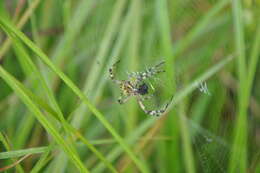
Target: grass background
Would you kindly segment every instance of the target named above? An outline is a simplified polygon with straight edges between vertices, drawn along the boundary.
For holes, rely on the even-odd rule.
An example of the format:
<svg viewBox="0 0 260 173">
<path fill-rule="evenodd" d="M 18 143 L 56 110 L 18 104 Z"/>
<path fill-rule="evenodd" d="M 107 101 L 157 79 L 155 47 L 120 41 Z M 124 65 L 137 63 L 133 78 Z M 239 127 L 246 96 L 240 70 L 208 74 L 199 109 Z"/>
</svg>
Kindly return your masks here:
<svg viewBox="0 0 260 173">
<path fill-rule="evenodd" d="M 79 0 L 75 1 L 49 0 L 2 0 L 0 4 L 0 118 L 0 170 L 8 172 L 156 172 L 164 173 L 185 172 L 227 172 L 231 173 L 242 172 L 260 172 L 260 140 L 259 136 L 260 106 L 259 80 L 260 18 L 260 1 L 256 0 L 188 0 L 184 1 L 150 0 Z M 117 69 L 117 76 L 121 79 L 127 78 L 127 72 L 142 70 L 164 60 L 166 72 L 148 81 L 153 98 L 145 103 L 149 109 L 157 109 L 166 103 L 173 94 L 173 100 L 165 114 L 158 118 L 145 115 L 138 105 L 135 99 L 130 99 L 125 105 L 119 105 L 116 101 L 120 91 L 108 78 L 108 68 L 120 58 L 121 61 Z M 205 80 L 210 94 L 200 92 L 197 85 Z"/>
</svg>

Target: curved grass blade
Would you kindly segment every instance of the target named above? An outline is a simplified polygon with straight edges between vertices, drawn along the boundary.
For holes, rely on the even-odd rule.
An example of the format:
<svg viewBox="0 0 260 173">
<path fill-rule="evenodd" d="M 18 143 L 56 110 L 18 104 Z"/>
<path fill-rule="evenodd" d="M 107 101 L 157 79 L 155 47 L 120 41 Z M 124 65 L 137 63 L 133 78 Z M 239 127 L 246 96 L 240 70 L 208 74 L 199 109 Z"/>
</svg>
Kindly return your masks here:
<svg viewBox="0 0 260 173">
<path fill-rule="evenodd" d="M 113 136 L 115 139 L 121 146 L 126 151 L 137 166 L 142 172 L 147 172 L 146 168 L 145 168 L 140 159 L 137 158 L 137 157 L 125 142 L 115 130 L 112 126 L 105 118 L 102 113 L 95 108 L 86 97 L 74 83 L 59 69 L 55 66 L 43 52 L 30 40 L 21 32 L 14 27 L 6 21 L 4 19 L 0 18 L 0 26 L 6 30 L 9 34 L 13 34 L 14 36 L 19 38 L 23 42 L 37 55 L 38 55 L 41 60 L 59 76 L 74 93 L 83 101 L 90 110 L 99 120 Z M 38 113 L 40 113 L 35 110 L 33 110 L 37 112 Z"/>
<path fill-rule="evenodd" d="M 5 171 L 18 165 L 19 165 L 19 163 L 23 161 L 25 159 L 31 155 L 29 154 L 27 155 L 26 155 L 21 158 L 10 165 L 8 165 L 4 167 L 0 168 L 0 172 Z"/>
<path fill-rule="evenodd" d="M 17 25 L 18 28 L 21 29 L 27 21 L 39 4 L 40 2 L 40 0 L 34 0 L 26 10 L 23 15 L 18 22 Z M 3 44 L 3 45 L 0 49 L 0 59 L 2 59 L 4 54 L 9 50 L 11 44 L 11 40 L 7 39 Z"/>
<path fill-rule="evenodd" d="M 38 79 L 38 80 L 49 99 L 55 110 L 54 110 L 46 103 L 42 99 L 37 97 L 27 89 L 25 87 L 21 86 L 24 90 L 31 98 L 36 103 L 37 103 L 53 116 L 61 123 L 63 128 L 67 131 L 67 134 L 75 134 L 75 129 L 65 120 L 62 112 L 59 107 L 57 101 L 56 103 L 55 97 L 51 90 L 49 88 L 45 80 L 40 71 L 39 72 L 36 66 L 30 58 L 29 56 L 18 39 L 10 35 L 14 41 L 13 43 L 19 57 L 20 61 L 29 72 L 26 73 L 31 73 L 35 75 Z M 86 145 L 97 157 L 103 161 L 112 172 L 116 172 L 115 168 L 110 164 L 100 152 L 79 133 L 77 131 L 77 135 L 82 142 L 86 144 Z M 71 135 L 68 139 L 72 147 L 74 144 L 72 136 Z M 73 147 L 74 151 L 76 152 L 75 148 Z"/>
<path fill-rule="evenodd" d="M 66 142 L 55 127 L 49 122 L 40 110 L 33 102 L 30 98 L 19 85 L 22 85 L 11 75 L 1 66 L 0 67 L 0 75 L 6 82 L 16 93 L 26 105 L 39 121 L 48 132 L 51 136 L 52 135 L 55 140 L 67 154 L 68 156 L 78 169 L 82 172 L 90 172 L 85 167 L 77 155 Z"/>
<path fill-rule="evenodd" d="M 18 150 L 5 152 L 1 152 L 0 155 L 0 159 L 16 158 L 19 157 L 29 154 L 37 154 L 47 152 L 52 148 L 49 147 L 35 147 L 37 148 L 33 148 Z"/>
<path fill-rule="evenodd" d="M 8 142 L 8 141 L 4 135 L 4 133 L 3 135 L 0 131 L 0 141 L 6 149 L 8 151 L 10 151 L 10 146 Z M 20 173 L 23 173 L 24 171 L 20 164 L 19 163 L 16 167 L 16 171 Z M 16 159 L 12 159 L 13 162 L 16 162 L 18 160 Z"/>
<path fill-rule="evenodd" d="M 20 86 L 33 101 L 43 108 L 48 112 L 55 118 L 60 122 L 67 132 L 69 134 L 76 134 L 81 141 L 99 158 L 103 161 L 112 172 L 116 172 L 115 168 L 109 163 L 101 153 L 78 132 L 64 119 L 61 111 L 57 104 L 55 99 L 54 96 L 44 80 L 43 76 L 41 74 L 37 69 L 35 65 L 31 60 L 24 50 L 22 50 L 22 45 L 19 44 L 19 40 L 16 40 L 14 43 L 16 47 L 17 51 L 18 49 L 20 54 L 19 56 L 22 56 L 23 59 L 25 64 L 31 69 L 31 73 L 32 73 L 37 76 L 39 80 L 42 85 L 43 89 L 46 93 L 50 99 L 52 103 L 56 109 L 57 110 L 53 110 L 45 101 L 38 97 L 33 94 L 32 92 L 21 85 Z M 72 138 L 70 138 L 70 143 L 74 143 Z M 59 113 L 56 112 L 58 111 Z"/>
</svg>

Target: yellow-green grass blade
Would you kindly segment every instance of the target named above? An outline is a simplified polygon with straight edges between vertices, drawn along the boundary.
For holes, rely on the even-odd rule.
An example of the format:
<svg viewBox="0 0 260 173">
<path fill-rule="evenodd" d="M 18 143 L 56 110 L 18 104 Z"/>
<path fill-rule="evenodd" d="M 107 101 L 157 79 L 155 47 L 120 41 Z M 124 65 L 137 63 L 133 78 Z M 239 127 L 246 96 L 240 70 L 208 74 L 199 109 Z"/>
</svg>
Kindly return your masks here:
<svg viewBox="0 0 260 173">
<path fill-rule="evenodd" d="M 30 40 L 21 32 L 14 27 L 9 24 L 8 22 L 1 18 L 0 19 L 0 24 L 1 28 L 6 28 L 4 29 L 8 30 L 9 34 L 12 34 L 26 44 L 35 54 L 39 56 L 43 62 L 57 74 L 66 84 L 86 105 L 90 110 L 99 120 L 107 129 L 113 136 L 115 139 L 121 146 L 126 151 L 137 166 L 142 172 L 147 172 L 146 169 L 140 160 L 138 159 L 125 142 L 115 130 L 112 126 L 104 117 L 101 112 L 96 109 L 89 101 L 86 97 L 74 83 L 59 69 L 55 66 L 43 52 Z"/>
<path fill-rule="evenodd" d="M 101 159 L 101 161 L 103 161 L 105 165 L 109 168 L 111 172 L 116 173 L 117 171 L 104 156 L 93 146 L 95 145 L 93 145 L 80 134 L 77 130 L 72 127 L 71 128 L 71 129 L 80 140 L 92 151 L 97 155 L 97 157 Z"/>
<path fill-rule="evenodd" d="M 171 96 L 175 93 L 176 86 L 175 83 L 175 61 L 176 57 L 174 54 L 172 46 L 173 44 L 171 38 L 171 32 L 169 11 L 168 4 L 167 0 L 158 0 L 154 2 L 156 7 L 157 21 L 159 29 L 159 39 L 161 50 L 162 57 L 164 57 L 166 62 L 165 63 L 165 68 L 167 76 L 166 84 L 167 88 L 167 93 L 164 92 L 164 98 Z M 179 142 L 175 142 L 179 139 L 179 127 L 177 123 L 176 114 L 176 110 L 173 110 L 164 125 L 163 130 L 163 134 L 167 136 L 174 136 L 175 140 L 164 142 L 166 141 L 161 141 L 158 146 L 159 157 L 166 159 L 164 160 L 160 159 L 160 169 L 162 169 L 162 172 L 179 172 L 179 167 L 180 159 L 178 151 L 181 150 Z M 173 159 L 176 162 L 172 162 Z M 167 156 L 171 155 L 171 157 Z"/>
<path fill-rule="evenodd" d="M 22 84 L 18 84 L 19 82 L 11 75 L 1 66 L 0 67 L 0 75 L 5 81 L 16 93 L 20 98 L 23 101 L 33 114 L 48 132 L 61 147 L 67 154 L 67 155 L 75 165 L 81 172 L 90 172 L 85 167 L 77 155 L 66 142 L 63 138 L 59 133 L 57 129 L 53 126 L 43 114 L 40 110 L 21 87 L 18 86 Z"/>
<path fill-rule="evenodd" d="M 179 119 L 181 131 L 181 138 L 183 143 L 182 147 L 184 155 L 185 169 L 188 173 L 195 173 L 195 168 L 193 152 L 191 142 L 191 137 L 192 133 L 190 133 L 188 126 L 188 121 L 186 117 L 184 102 L 181 106 L 180 104 L 179 113 Z"/>
<path fill-rule="evenodd" d="M 18 22 L 17 25 L 18 28 L 21 29 L 29 18 L 30 16 L 38 6 L 40 2 L 40 0 L 34 0 L 33 2 L 27 9 L 24 13 L 23 15 Z M 0 49 L 0 59 L 2 59 L 5 54 L 9 49 L 11 44 L 11 40 L 7 39 L 3 44 Z M 1 17 L 6 17 L 3 15 L 1 15 Z"/>
<path fill-rule="evenodd" d="M 55 118 L 60 122 L 67 132 L 69 134 L 73 134 L 75 133 L 75 129 L 64 119 L 62 113 L 55 100 L 54 96 L 48 87 L 43 77 L 29 57 L 27 53 L 23 50 L 23 46 L 18 42 L 20 41 L 13 38 L 15 40 L 13 43 L 15 46 L 18 53 L 23 59 L 23 60 L 26 65 L 31 71 L 30 73 L 34 74 L 39 80 L 41 84 L 43 89 L 46 93 L 49 98 L 56 109 L 57 110 L 54 110 L 46 103 L 41 98 L 37 97 L 27 89 L 22 86 L 20 86 L 27 94 L 30 98 L 42 108 L 43 108 L 48 112 Z M 111 165 L 99 151 L 95 149 L 95 147 L 91 144 L 83 137 L 78 133 L 77 132 L 77 136 L 79 136 L 80 140 L 82 140 L 90 150 L 94 152 L 97 156 L 99 158 L 103 161 L 104 161 L 107 166 L 114 172 L 115 172 L 115 168 Z M 70 144 L 74 143 L 72 138 L 68 138 L 70 139 Z M 75 152 L 77 151 L 74 148 Z M 59 113 L 56 112 L 58 111 Z"/>
<path fill-rule="evenodd" d="M 33 148 L 18 150 L 3 152 L 0 153 L 0 159 L 16 158 L 29 154 L 38 154 L 46 152 L 47 152 L 51 149 L 48 147 L 35 147 L 37 148 Z"/>
<path fill-rule="evenodd" d="M 237 106 L 238 106 L 236 114 L 237 114 L 234 129 L 234 134 L 233 145 L 231 149 L 231 156 L 229 162 L 229 166 L 228 171 L 231 173 L 239 172 L 243 173 L 246 172 L 247 166 L 247 128 L 248 123 L 247 118 L 247 108 L 249 104 L 249 98 L 247 92 L 247 80 L 246 75 L 247 77 L 246 59 L 244 33 L 241 0 L 232 1 L 232 6 L 234 25 L 235 43 L 236 51 L 238 55 L 237 64 L 238 77 L 239 81 L 238 96 L 238 101 Z"/>
<path fill-rule="evenodd" d="M 108 168 L 110 168 L 112 172 L 115 172 L 115 168 L 111 165 L 99 151 L 95 149 L 95 147 L 90 143 L 74 129 L 74 128 L 63 119 L 63 115 L 58 115 L 58 113 L 54 110 L 42 99 L 34 95 L 32 92 L 21 85 L 18 86 L 22 88 L 23 88 L 24 92 L 36 103 L 38 104 L 38 106 L 42 108 L 49 113 L 57 120 L 62 123 L 63 127 L 66 127 L 68 133 L 76 135 L 74 134 L 77 132 L 77 135 L 81 141 L 85 143 L 88 148 L 95 153 L 95 155 L 102 160 L 106 164 Z M 37 69 L 36 67 L 29 57 L 27 53 L 23 50 L 23 46 L 18 42 L 20 41 L 13 38 L 15 40 L 13 43 L 15 46 L 17 53 L 22 58 L 24 63 L 28 69 L 26 69 L 31 71 L 27 72 L 28 74 L 32 74 L 38 78 L 43 87 L 43 91 L 46 91 L 47 95 L 51 95 L 52 99 L 54 99 L 54 97 L 51 93 L 51 92 L 48 88 L 47 84 L 45 82 L 43 77 Z M 70 141 L 71 144 L 74 141 Z"/>
<path fill-rule="evenodd" d="M 10 145 L 6 137 L 0 132 L 0 144 L 1 142 L 6 149 L 8 153 L 11 149 Z M 17 172 L 21 173 L 25 172 L 24 171 L 20 164 L 19 163 L 16 167 Z M 5 158 L 2 154 L 2 159 L 7 159 L 10 157 Z M 1 154 L 6 152 L 0 152 L 0 160 L 1 158 Z M 17 161 L 16 159 L 12 159 L 13 162 Z"/>
<path fill-rule="evenodd" d="M 256 28 L 256 32 L 255 39 L 253 43 L 250 59 L 248 65 L 248 88 L 249 94 L 252 88 L 253 81 L 255 76 L 257 64 L 259 62 L 260 46 L 260 19 L 258 19 L 258 22 Z"/>
<path fill-rule="evenodd" d="M 30 172 L 33 173 L 37 173 L 51 160 L 53 156 L 51 154 L 50 156 L 50 151 L 46 151 L 48 152 L 43 153 L 39 160 L 38 160 L 36 164 L 34 164 L 34 166 Z"/>
<path fill-rule="evenodd" d="M 19 40 L 15 37 L 13 37 L 10 34 L 10 38 L 11 36 L 13 40 L 13 44 L 16 52 L 17 52 L 17 56 L 18 56 L 22 66 L 23 63 L 26 68 L 28 74 L 33 74 L 33 78 L 34 77 L 39 80 L 35 81 L 39 83 L 35 84 L 37 85 L 39 84 L 42 88 L 41 92 L 46 94 L 49 101 L 52 107 L 54 108 L 55 112 L 52 112 L 55 117 L 57 116 L 62 126 L 69 136 L 68 141 L 72 147 L 72 148 L 76 154 L 76 152 L 73 140 L 68 129 L 66 119 L 65 121 L 64 116 L 56 101 L 55 97 L 53 93 L 48 86 L 44 78 L 41 73 L 30 58 L 28 54 Z M 44 104 L 44 102 L 39 99 L 29 92 L 26 93 L 32 97 L 30 98 L 35 98 L 35 100 L 46 108 L 51 111 L 53 109 L 50 109 L 48 105 Z"/>
<path fill-rule="evenodd" d="M 31 98 L 42 107 L 48 112 L 61 122 L 62 126 L 67 130 L 68 134 L 73 133 L 76 131 L 72 129 L 74 128 L 68 124 L 64 118 L 60 109 L 56 101 L 52 92 L 49 88 L 44 78 L 41 74 L 41 73 L 37 68 L 28 55 L 19 40 L 17 40 L 14 36 L 13 38 L 11 34 L 12 39 L 16 41 L 13 43 L 18 56 L 24 70 L 26 74 L 32 74 L 38 78 L 43 89 L 46 93 L 51 103 L 56 110 L 55 111 L 47 104 L 41 99 L 32 94 L 29 90 L 24 89 Z M 94 152 L 97 156 L 99 158 L 103 161 L 104 161 L 106 165 L 110 168 L 112 172 L 115 172 L 115 168 L 111 165 L 99 151 L 95 149 L 95 147 L 91 144 L 82 136 L 81 137 L 79 133 L 77 133 L 81 141 L 82 140 L 86 145 L 86 146 L 90 148 L 90 150 Z M 70 138 L 69 137 L 71 145 L 73 143 L 72 138 Z"/>
</svg>

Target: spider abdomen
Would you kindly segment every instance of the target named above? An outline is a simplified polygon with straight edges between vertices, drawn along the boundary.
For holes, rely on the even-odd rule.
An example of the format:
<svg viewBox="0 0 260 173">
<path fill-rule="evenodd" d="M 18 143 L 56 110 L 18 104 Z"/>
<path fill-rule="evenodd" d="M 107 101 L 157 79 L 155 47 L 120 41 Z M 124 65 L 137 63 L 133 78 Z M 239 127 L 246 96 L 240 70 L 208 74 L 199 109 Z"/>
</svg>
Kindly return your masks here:
<svg viewBox="0 0 260 173">
<path fill-rule="evenodd" d="M 139 93 L 137 94 L 143 95 L 148 94 L 148 88 L 147 84 L 143 83 L 143 84 L 139 86 L 137 92 Z"/>
</svg>

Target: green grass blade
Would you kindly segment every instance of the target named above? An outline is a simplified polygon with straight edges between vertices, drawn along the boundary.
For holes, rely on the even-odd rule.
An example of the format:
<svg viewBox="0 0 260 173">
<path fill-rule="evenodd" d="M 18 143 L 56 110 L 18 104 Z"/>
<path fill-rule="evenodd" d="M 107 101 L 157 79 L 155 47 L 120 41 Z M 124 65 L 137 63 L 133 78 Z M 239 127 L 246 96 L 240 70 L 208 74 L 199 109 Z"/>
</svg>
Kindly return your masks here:
<svg viewBox="0 0 260 173">
<path fill-rule="evenodd" d="M 238 99 L 238 108 L 235 126 L 233 143 L 229 166 L 229 172 L 232 173 L 239 172 L 243 173 L 246 172 L 247 164 L 247 109 L 249 102 L 247 91 L 247 80 L 246 76 L 247 76 L 245 56 L 245 47 L 243 26 L 242 9 L 240 0 L 232 1 L 233 17 L 234 20 L 235 38 L 236 51 L 238 55 L 237 64 L 238 76 L 239 80 Z"/>
<path fill-rule="evenodd" d="M 60 112 L 59 114 L 54 110 L 46 103 L 40 98 L 37 97 L 28 90 L 22 86 L 19 86 L 22 88 L 23 87 L 24 92 L 36 103 L 42 108 L 43 108 L 48 112 L 55 118 L 62 123 L 63 127 L 67 128 L 67 132 L 72 134 L 76 132 L 75 131 L 71 125 L 67 123 L 62 114 L 61 115 L 61 110 L 57 106 L 56 110 Z M 43 77 L 40 73 L 36 68 L 36 67 L 30 59 L 26 53 L 22 48 L 22 45 L 18 43 L 20 42 L 17 39 L 14 43 L 15 47 L 19 54 L 19 56 L 22 56 L 23 60 L 28 68 L 28 69 L 32 70 L 28 73 L 31 73 L 35 75 L 39 78 L 40 83 L 42 83 L 43 88 L 46 92 L 50 99 L 52 99 L 52 102 L 56 102 L 54 96 L 48 88 L 47 84 L 45 82 Z M 79 138 L 85 143 L 87 147 L 97 155 L 97 157 L 101 159 L 112 171 L 113 172 L 115 172 L 115 168 L 109 163 L 101 153 L 96 150 L 94 146 L 87 141 L 84 137 L 80 136 Z M 55 105 L 58 106 L 57 104 L 58 103 L 54 103 Z M 78 134 L 77 136 L 81 135 L 78 133 L 77 133 Z M 69 142 L 72 143 L 72 141 Z"/>
<path fill-rule="evenodd" d="M 142 163 L 135 155 L 124 141 L 115 130 L 112 126 L 104 117 L 101 112 L 98 111 L 89 101 L 86 97 L 80 90 L 63 72 L 57 68 L 42 51 L 30 40 L 21 32 L 8 24 L 8 23 L 1 18 L 0 19 L 0 26 L 9 30 L 10 34 L 13 34 L 26 44 L 35 54 L 39 56 L 43 62 L 57 74 L 66 84 L 86 105 L 90 110 L 90 111 L 94 113 L 99 120 L 107 129 L 113 136 L 115 139 L 121 146 L 129 155 L 130 157 L 142 172 L 147 172 L 145 167 L 144 167 Z M 39 113 L 38 111 L 37 114 Z"/>
<path fill-rule="evenodd" d="M 0 159 L 16 158 L 19 157 L 29 154 L 38 154 L 46 152 L 47 152 L 51 149 L 48 147 L 39 147 L 35 148 L 32 148 L 20 150 L 11 151 L 5 152 L 1 152 L 0 155 Z"/>
<path fill-rule="evenodd" d="M 51 156 L 49 151 L 48 151 L 44 153 L 39 160 L 34 166 L 30 172 L 33 173 L 37 173 L 49 162 L 52 157 L 53 156 Z"/>
<path fill-rule="evenodd" d="M 4 135 L 0 132 L 0 141 L 6 149 L 8 151 L 6 152 L 0 152 L 0 159 L 7 159 L 11 157 L 8 157 L 8 153 L 11 154 L 9 153 L 13 151 L 9 151 L 11 150 L 11 148 L 9 144 L 8 141 Z M 16 168 L 17 172 L 22 173 L 24 173 L 24 171 L 21 165 L 19 164 L 15 166 L 17 167 Z M 13 158 L 11 158 L 13 162 L 15 162 L 18 160 Z"/>
<path fill-rule="evenodd" d="M 260 20 L 257 21 L 259 21 L 256 29 L 256 34 L 252 49 L 249 63 L 248 70 L 248 87 L 249 87 L 248 89 L 250 93 L 252 86 L 256 70 L 258 61 L 259 61 L 260 47 Z"/>
<path fill-rule="evenodd" d="M 166 63 L 165 64 L 165 69 L 167 76 L 166 85 L 169 91 L 166 93 L 164 93 L 164 98 L 174 95 L 176 90 L 175 75 L 175 64 L 176 56 L 174 56 L 172 45 L 172 39 L 170 17 L 168 3 L 170 3 L 166 0 L 156 0 L 155 3 L 157 15 L 157 21 L 159 28 L 159 36 L 160 46 L 162 51 L 162 55 L 165 59 Z M 161 141 L 158 147 L 159 152 L 160 150 L 159 156 L 161 159 L 160 169 L 162 169 L 162 172 L 179 172 L 179 164 L 181 161 L 179 155 L 177 151 L 181 150 L 179 142 L 176 141 L 180 139 L 180 137 L 174 134 L 178 134 L 179 130 L 176 119 L 176 110 L 171 111 L 171 116 L 169 116 L 167 121 L 166 121 L 163 129 L 164 135 L 169 136 L 174 135 L 174 141 Z M 172 164 L 172 160 L 175 160 L 174 164 Z"/>
<path fill-rule="evenodd" d="M 185 168 L 188 173 L 194 173 L 196 172 L 195 168 L 194 159 L 191 142 L 191 135 L 188 126 L 187 127 L 188 121 L 185 114 L 185 109 L 183 105 L 180 105 L 179 115 L 179 119 L 181 131 L 181 138 L 183 142 L 183 148 L 184 156 Z"/>
<path fill-rule="evenodd" d="M 40 82 L 42 85 L 45 92 L 46 92 L 50 99 L 52 103 L 56 108 L 56 110 L 54 110 L 46 103 L 41 99 L 37 97 L 34 96 L 30 91 L 25 88 L 23 88 L 25 92 L 29 95 L 32 100 L 34 100 L 34 103 L 38 103 L 39 106 L 43 108 L 48 112 L 55 118 L 60 121 L 62 125 L 69 134 L 73 134 L 76 132 L 74 128 L 69 124 L 67 122 L 63 117 L 63 116 L 59 107 L 55 100 L 54 96 L 50 90 L 45 82 L 43 77 L 37 69 L 36 67 L 25 52 L 23 51 L 22 46 L 21 44 L 17 44 L 20 42 L 17 39 L 14 43 L 14 46 L 15 44 L 18 51 L 19 49 L 19 56 L 23 57 L 25 62 L 28 66 L 32 73 L 38 77 Z M 111 172 L 116 172 L 114 167 L 110 164 L 100 152 L 82 136 L 77 132 L 77 136 L 79 136 L 80 140 L 84 142 L 88 148 L 96 154 L 98 158 L 99 158 L 113 171 Z M 74 139 L 70 139 L 70 143 L 74 142 L 72 140 Z M 59 113 L 55 112 L 59 110 Z"/>
<path fill-rule="evenodd" d="M 14 78 L 6 71 L 0 65 L 0 75 L 6 82 L 16 93 L 27 106 L 30 110 L 36 117 L 39 121 L 44 127 L 53 137 L 55 140 L 63 149 L 67 154 L 68 156 L 78 169 L 82 172 L 89 172 L 85 167 L 78 157 L 77 155 L 66 142 L 56 129 L 46 118 L 39 109 L 32 101 L 28 95 L 24 92 L 22 88 L 21 88 L 18 86 L 22 84 L 18 84 L 19 82 Z"/>
<path fill-rule="evenodd" d="M 79 139 L 89 148 L 90 148 L 91 152 L 92 150 L 94 154 L 95 153 L 96 156 L 97 154 L 97 157 L 101 159 L 105 165 L 109 168 L 111 172 L 116 173 L 117 171 L 111 164 L 93 145 L 87 140 L 76 130 L 72 127 L 72 129 L 70 130 L 74 131 L 74 132 Z"/>
<path fill-rule="evenodd" d="M 20 30 L 21 29 L 29 18 L 30 16 L 38 6 L 40 1 L 41 0 L 34 0 L 33 2 L 28 8 L 20 19 L 18 23 L 17 22 L 17 26 Z M 0 59 L 2 59 L 2 58 L 9 49 L 11 44 L 11 40 L 7 39 L 3 44 L 3 45 L 0 49 Z M 0 16 L 3 17 L 5 16 Z"/>
<path fill-rule="evenodd" d="M 46 103 L 41 99 L 37 97 L 34 96 L 30 91 L 25 88 L 23 88 L 30 97 L 30 98 L 34 100 L 35 103 L 37 103 L 52 115 L 58 120 L 59 120 L 64 128 L 67 132 L 69 134 L 71 134 L 75 132 L 71 126 L 64 118 L 62 113 L 55 99 L 54 95 L 50 89 L 45 81 L 44 77 L 40 74 L 42 73 L 37 70 L 37 68 L 30 58 L 28 54 L 25 51 L 22 44 L 14 36 L 13 40 L 15 40 L 13 44 L 15 48 L 18 53 L 17 54 L 17 55 L 22 58 L 19 58 L 21 63 L 26 67 L 25 71 L 29 70 L 31 70 L 25 73 L 29 74 L 33 74 L 36 78 L 38 78 L 42 87 L 49 99 L 55 110 L 54 110 Z M 80 136 L 80 140 L 81 140 L 86 144 L 88 144 L 86 146 L 90 148 L 90 150 L 94 152 L 97 156 L 99 158 L 113 171 L 111 172 L 115 172 L 115 168 L 111 165 L 99 151 L 95 149 L 95 147 L 87 141 L 84 137 Z M 75 146 L 72 138 L 73 137 L 69 138 L 69 143 L 72 144 L 71 146 Z M 76 152 L 74 148 L 72 149 Z"/>
</svg>

